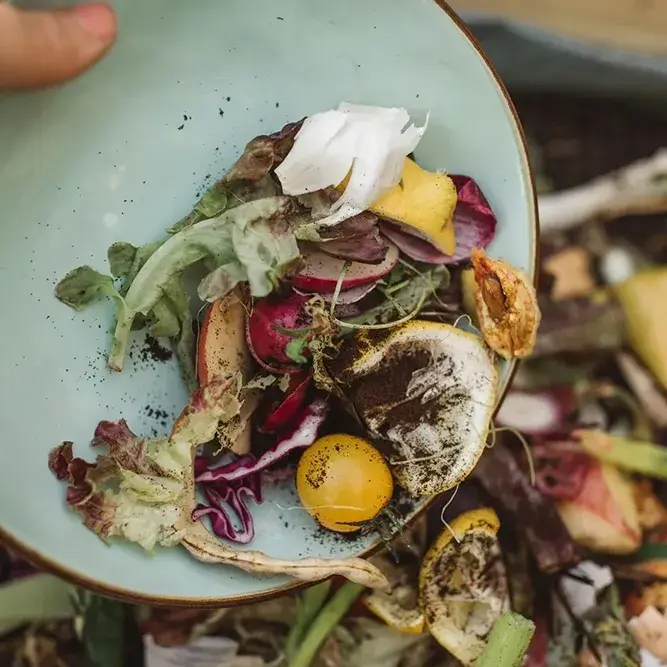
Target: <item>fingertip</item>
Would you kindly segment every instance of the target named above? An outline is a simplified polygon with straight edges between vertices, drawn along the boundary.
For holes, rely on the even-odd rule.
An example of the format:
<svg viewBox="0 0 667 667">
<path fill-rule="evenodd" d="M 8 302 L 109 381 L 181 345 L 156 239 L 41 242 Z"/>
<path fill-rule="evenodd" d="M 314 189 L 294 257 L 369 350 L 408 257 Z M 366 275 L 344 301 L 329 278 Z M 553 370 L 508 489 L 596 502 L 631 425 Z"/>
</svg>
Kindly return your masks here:
<svg viewBox="0 0 667 667">
<path fill-rule="evenodd" d="M 0 1 L 0 89 L 17 89 L 39 87 L 60 83 L 79 75 L 101 59 L 113 45 L 117 31 L 117 22 L 115 12 L 106 3 L 89 3 L 73 7 L 49 11 L 20 10 L 10 5 L 5 5 Z"/>
<path fill-rule="evenodd" d="M 110 45 L 115 39 L 117 31 L 117 21 L 115 13 L 111 7 L 104 3 L 95 3 L 76 6 L 70 10 L 80 25 L 82 29 L 97 39 Z"/>
</svg>

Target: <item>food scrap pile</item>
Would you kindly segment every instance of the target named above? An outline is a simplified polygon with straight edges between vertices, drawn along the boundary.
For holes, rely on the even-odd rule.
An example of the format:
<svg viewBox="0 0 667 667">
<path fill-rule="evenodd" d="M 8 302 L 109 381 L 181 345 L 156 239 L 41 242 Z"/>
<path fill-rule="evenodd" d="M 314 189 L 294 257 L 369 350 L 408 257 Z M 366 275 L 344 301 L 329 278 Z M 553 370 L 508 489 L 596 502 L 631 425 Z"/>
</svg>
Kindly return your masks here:
<svg viewBox="0 0 667 667">
<path fill-rule="evenodd" d="M 238 550 L 255 538 L 254 510 L 261 502 L 265 475 L 281 474 L 286 484 L 295 485 L 301 504 L 326 530 L 393 535 L 407 516 L 395 500 L 400 491 L 415 500 L 450 490 L 469 475 L 484 449 L 499 388 L 496 358 L 525 357 L 533 347 L 539 315 L 534 288 L 526 276 L 500 259 L 490 259 L 483 250 L 494 237 L 497 220 L 473 178 L 426 171 L 411 156 L 427 127 L 412 124 L 406 110 L 344 105 L 251 140 L 237 162 L 161 240 L 138 248 L 120 241 L 108 249 L 110 276 L 84 265 L 73 270 L 56 286 L 57 299 L 79 310 L 109 296 L 116 306 L 116 326 L 109 356 L 109 368 L 121 372 L 133 329 L 147 328 L 152 337 L 170 340 L 193 394 L 167 438 L 136 436 L 124 420 L 99 422 L 92 442 L 102 452 L 93 464 L 75 456 L 72 442 L 62 442 L 49 456 L 50 470 L 67 484 L 67 503 L 101 539 L 123 538 L 150 549 L 181 545 L 202 561 L 230 564 L 255 573 L 281 573 L 312 582 L 334 574 L 382 591 L 391 588 L 384 572 L 360 558 L 280 560 L 258 551 Z M 188 290 L 186 272 L 196 267 L 204 272 L 193 296 Z M 465 315 L 463 299 L 475 301 L 470 313 Z M 457 327 L 468 322 L 472 331 Z"/>
<path fill-rule="evenodd" d="M 664 581 L 667 521 L 667 340 L 664 333 L 667 297 L 667 199 L 662 191 L 667 167 L 663 153 L 608 155 L 617 144 L 598 122 L 603 112 L 632 128 L 651 126 L 619 105 L 548 100 L 520 102 L 528 131 L 535 133 L 542 230 L 539 308 L 507 308 L 507 302 L 533 304 L 530 286 L 520 273 L 479 252 L 493 235 L 492 213 L 473 180 L 466 180 L 477 201 L 464 219 L 478 222 L 478 236 L 469 244 L 457 223 L 464 191 L 455 177 L 454 237 L 464 256 L 442 263 L 453 251 L 420 227 L 421 237 L 404 238 L 409 221 L 370 206 L 379 243 L 389 248 L 371 263 L 340 253 L 339 238 L 311 237 L 312 217 L 335 222 L 327 232 L 352 224 L 335 217 L 356 211 L 353 199 L 332 210 L 346 179 L 345 171 L 317 215 L 307 195 L 286 195 L 297 208 L 299 260 L 277 275 L 267 296 L 252 297 L 250 277 L 238 280 L 227 298 L 216 299 L 234 280 L 221 270 L 204 285 L 215 299 L 199 328 L 198 348 L 179 326 L 171 336 L 187 377 L 202 384 L 168 446 L 125 434 L 120 440 L 169 471 L 186 470 L 192 443 L 211 435 L 205 454 L 220 450 L 221 460 L 195 459 L 191 484 L 200 479 L 201 501 L 191 518 L 210 517 L 212 529 L 227 541 L 209 541 L 210 532 L 180 535 L 182 514 L 160 515 L 175 520 L 156 542 L 178 541 L 196 554 L 205 547 L 221 561 L 249 568 L 274 567 L 267 556 L 235 550 L 231 543 L 252 540 L 252 509 L 261 492 L 261 475 L 289 472 L 315 519 L 332 531 L 380 530 L 399 487 L 421 494 L 446 490 L 427 513 L 366 565 L 356 562 L 290 564 L 290 574 L 315 579 L 334 573 L 345 576 L 314 585 L 299 595 L 230 611 L 148 610 L 123 612 L 139 620 L 146 659 L 180 664 L 225 652 L 225 664 L 349 667 L 375 665 L 403 667 L 477 665 L 656 667 L 667 663 L 667 592 Z M 319 491 L 328 488 L 325 459 L 330 445 L 363 454 L 364 472 L 380 482 L 364 501 L 364 510 L 320 511 Z M 500 359 L 531 354 L 522 364 L 493 426 L 488 430 L 497 382 L 488 383 L 489 349 Z M 175 231 L 184 231 L 236 205 L 234 191 L 247 202 L 248 183 L 232 185 L 223 179 L 226 202 L 216 212 L 214 187 Z M 69 504 L 96 502 L 97 469 L 72 458 L 66 466 L 71 477 L 81 467 L 81 488 L 69 482 Z M 420 415 L 462 447 L 434 453 L 431 429 L 412 428 Z M 122 465 L 121 489 L 136 494 L 133 474 L 147 475 L 143 463 L 134 470 Z M 396 252 L 390 272 L 345 284 L 346 276 L 370 275 Z M 456 413 L 457 400 L 473 428 L 435 418 Z M 558 122 L 531 124 L 535 107 L 548 108 Z M 283 158 L 269 151 L 253 162 L 273 171 Z M 480 339 L 456 327 L 454 337 L 437 335 L 446 326 L 463 324 L 484 334 Z M 238 355 L 200 342 L 211 335 L 226 339 Z M 466 365 L 467 393 L 460 397 L 456 364 Z M 97 435 L 112 453 L 116 441 L 107 424 Z M 155 312 L 137 315 L 134 326 L 156 326 Z M 263 443 L 307 443 L 252 451 L 261 434 Z M 482 447 L 477 454 L 467 439 L 474 428 Z M 339 434 L 326 425 L 333 417 L 347 428 Z M 377 245 L 365 242 L 351 244 L 357 254 Z M 110 292 L 106 281 L 86 296 Z M 455 339 L 446 360 L 437 351 Z M 224 384 L 234 372 L 244 376 L 232 386 Z M 438 371 L 419 374 L 425 363 Z M 446 412 L 438 402 L 449 395 Z"/>
</svg>

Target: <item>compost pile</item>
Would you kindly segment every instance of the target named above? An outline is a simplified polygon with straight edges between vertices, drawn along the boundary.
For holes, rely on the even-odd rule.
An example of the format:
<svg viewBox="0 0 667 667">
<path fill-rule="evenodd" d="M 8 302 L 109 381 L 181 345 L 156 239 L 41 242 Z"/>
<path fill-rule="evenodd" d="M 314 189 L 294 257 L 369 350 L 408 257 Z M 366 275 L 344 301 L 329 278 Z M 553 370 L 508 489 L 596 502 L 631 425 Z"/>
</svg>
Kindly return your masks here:
<svg viewBox="0 0 667 667">
<path fill-rule="evenodd" d="M 667 664 L 667 235 L 667 156 L 658 150 L 667 144 L 667 121 L 619 102 L 530 95 L 515 98 L 531 142 L 541 198 L 542 234 L 539 297 L 542 320 L 533 356 L 522 364 L 497 418 L 486 449 L 472 475 L 442 498 L 411 529 L 371 560 L 387 577 L 394 591 L 391 597 L 336 578 L 296 594 L 233 610 L 154 609 L 133 607 L 71 590 L 73 603 L 53 609 L 40 602 L 18 619 L 2 620 L 15 599 L 30 600 L 25 585 L 36 585 L 35 602 L 43 600 L 44 579 L 5 552 L 0 571 L 6 582 L 0 589 L 0 663 L 36 667 L 88 664 L 103 667 L 190 665 L 261 667 L 269 665 L 351 667 L 372 665 L 402 667 L 473 665 L 582 666 L 632 667 Z"/>
</svg>

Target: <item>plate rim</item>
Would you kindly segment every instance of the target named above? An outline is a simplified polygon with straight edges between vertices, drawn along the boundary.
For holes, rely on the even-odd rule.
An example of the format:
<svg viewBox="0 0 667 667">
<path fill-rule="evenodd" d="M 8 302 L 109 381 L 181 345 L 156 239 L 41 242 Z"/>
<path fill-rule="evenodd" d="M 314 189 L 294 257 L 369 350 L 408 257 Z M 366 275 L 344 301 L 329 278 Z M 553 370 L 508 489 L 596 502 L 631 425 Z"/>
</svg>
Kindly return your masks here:
<svg viewBox="0 0 667 667">
<path fill-rule="evenodd" d="M 191 608 L 222 608 L 267 601 L 293 591 L 307 587 L 316 582 L 294 581 L 263 592 L 243 594 L 221 597 L 173 597 L 147 594 L 97 580 L 82 574 L 28 546 L 0 525 L 0 546 L 8 547 L 34 566 L 45 572 L 55 575 L 72 584 L 101 595 L 127 602 L 158 607 Z M 533 283 L 537 289 L 539 274 L 539 222 L 537 196 L 533 171 L 526 137 L 517 111 L 505 85 L 477 39 L 459 16 L 445 0 L 433 0 L 437 6 L 445 12 L 463 36 L 469 42 L 492 76 L 514 121 L 515 129 L 523 155 L 522 159 L 528 180 L 533 228 Z M 519 361 L 513 360 L 509 362 L 509 371 L 499 392 L 496 410 L 501 406 L 518 366 Z M 440 494 L 424 502 L 404 524 L 408 527 L 432 506 Z M 379 550 L 384 544 L 379 541 L 356 555 L 360 558 L 367 558 Z"/>
</svg>

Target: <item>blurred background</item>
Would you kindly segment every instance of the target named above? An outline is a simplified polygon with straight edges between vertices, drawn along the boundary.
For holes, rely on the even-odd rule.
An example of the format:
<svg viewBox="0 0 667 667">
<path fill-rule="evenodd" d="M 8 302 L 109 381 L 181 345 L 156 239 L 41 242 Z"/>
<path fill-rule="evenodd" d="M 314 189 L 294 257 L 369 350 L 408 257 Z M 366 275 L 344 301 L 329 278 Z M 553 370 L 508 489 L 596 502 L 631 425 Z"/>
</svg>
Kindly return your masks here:
<svg viewBox="0 0 667 667">
<path fill-rule="evenodd" d="M 528 136 L 541 200 L 542 225 L 540 303 L 544 315 L 535 357 L 522 366 L 498 422 L 530 436 L 536 453 L 544 434 L 552 435 L 574 423 L 608 432 L 626 444 L 639 441 L 667 447 L 667 152 L 661 153 L 667 145 L 667 4 L 656 0 L 455 0 L 453 4 L 478 38 L 510 90 Z M 667 664 L 667 508 L 667 465 L 661 459 L 645 477 L 635 468 L 626 486 L 610 483 L 585 504 L 563 479 L 542 474 L 544 461 L 535 453 L 540 499 L 515 508 L 481 471 L 468 486 L 464 485 L 445 516 L 457 514 L 477 494 L 484 493 L 515 526 L 541 522 L 543 503 L 558 510 L 568 533 L 589 555 L 566 582 L 540 567 L 542 549 L 559 550 L 557 531 L 532 538 L 506 549 L 515 608 L 536 620 L 537 630 L 525 665 L 624 667 Z M 309 601 L 295 595 L 236 610 L 142 609 L 90 594 L 34 569 L 0 546 L 0 666 L 29 667 L 97 666 L 102 667 L 186 667 L 267 667 L 284 663 L 283 642 Z M 331 627 L 313 664 L 329 667 L 419 667 L 434 662 L 442 667 L 459 664 L 426 635 L 407 634 L 395 619 L 387 624 L 357 604 L 342 622 Z M 597 593 L 612 582 L 615 598 L 597 602 L 606 609 L 602 622 L 588 616 Z M 439 506 L 414 530 L 419 538 L 441 527 Z M 525 492 L 521 469 L 503 472 L 515 480 L 507 485 L 515 496 Z M 494 471 L 513 466 L 498 455 Z"/>
</svg>

